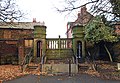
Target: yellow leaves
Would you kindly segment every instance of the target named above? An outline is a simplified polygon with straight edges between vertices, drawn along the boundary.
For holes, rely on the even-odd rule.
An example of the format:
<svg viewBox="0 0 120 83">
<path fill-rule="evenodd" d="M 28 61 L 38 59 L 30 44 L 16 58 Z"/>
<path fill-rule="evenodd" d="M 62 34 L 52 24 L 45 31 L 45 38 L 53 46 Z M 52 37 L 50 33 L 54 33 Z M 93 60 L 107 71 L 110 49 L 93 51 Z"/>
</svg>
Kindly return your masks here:
<svg viewBox="0 0 120 83">
<path fill-rule="evenodd" d="M 93 76 L 101 76 L 99 75 L 101 74 L 96 71 L 92 70 L 88 70 L 86 71 L 85 72 L 85 73 Z"/>
<path fill-rule="evenodd" d="M 26 74 L 22 73 L 21 72 L 20 66 L 6 65 L 1 65 L 0 68 L 0 81 L 3 80 L 1 81 L 6 80 L 10 80 L 20 76 L 22 76 Z"/>
</svg>

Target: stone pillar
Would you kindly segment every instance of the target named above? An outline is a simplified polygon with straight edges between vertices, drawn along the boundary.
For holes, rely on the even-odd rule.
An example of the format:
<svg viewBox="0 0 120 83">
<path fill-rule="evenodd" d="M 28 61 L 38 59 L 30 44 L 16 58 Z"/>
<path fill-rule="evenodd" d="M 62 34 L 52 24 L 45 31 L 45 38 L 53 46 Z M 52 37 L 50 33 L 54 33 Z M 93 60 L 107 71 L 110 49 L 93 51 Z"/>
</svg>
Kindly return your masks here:
<svg viewBox="0 0 120 83">
<path fill-rule="evenodd" d="M 43 26 L 39 25 L 35 25 L 34 28 L 34 56 L 38 55 L 37 54 L 37 42 L 40 41 L 41 41 L 42 45 L 42 54 L 44 54 L 46 50 L 46 26 L 41 25 Z"/>
<path fill-rule="evenodd" d="M 73 49 L 75 56 L 77 53 L 77 42 L 80 41 L 82 42 L 82 58 L 86 57 L 85 56 L 85 47 L 84 34 L 84 26 L 80 25 L 75 25 L 77 26 L 73 26 L 72 31 L 73 29 L 73 35 L 72 33 L 73 37 Z"/>
</svg>

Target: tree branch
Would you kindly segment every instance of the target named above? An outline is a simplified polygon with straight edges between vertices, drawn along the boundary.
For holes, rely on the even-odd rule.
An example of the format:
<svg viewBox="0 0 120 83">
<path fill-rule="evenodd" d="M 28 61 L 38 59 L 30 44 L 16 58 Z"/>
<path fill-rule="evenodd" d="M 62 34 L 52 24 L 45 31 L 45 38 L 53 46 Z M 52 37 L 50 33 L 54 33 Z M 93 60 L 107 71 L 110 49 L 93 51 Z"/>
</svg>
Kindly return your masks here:
<svg viewBox="0 0 120 83">
<path fill-rule="evenodd" d="M 0 3 L 0 21 L 7 22 L 5 21 L 17 20 L 21 18 L 22 16 L 23 18 L 23 13 L 18 9 L 17 8 L 14 2 L 12 1 L 14 0 L 1 0 Z"/>
<path fill-rule="evenodd" d="M 100 1 L 98 0 L 93 1 L 91 0 L 91 2 L 88 2 L 83 5 L 76 7 L 74 7 L 75 6 L 71 3 L 70 3 L 73 7 L 66 7 L 62 10 L 61 10 L 57 8 L 56 7 L 57 11 L 61 12 L 72 11 L 76 9 L 78 9 L 86 5 L 93 3 Z"/>
</svg>

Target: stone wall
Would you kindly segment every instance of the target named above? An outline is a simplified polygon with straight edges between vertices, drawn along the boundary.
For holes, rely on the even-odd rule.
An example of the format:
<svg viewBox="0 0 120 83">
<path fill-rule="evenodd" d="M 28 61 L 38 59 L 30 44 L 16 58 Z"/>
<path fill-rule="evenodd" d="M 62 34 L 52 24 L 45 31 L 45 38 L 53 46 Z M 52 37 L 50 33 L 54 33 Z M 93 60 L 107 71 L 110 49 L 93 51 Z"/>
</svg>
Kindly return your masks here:
<svg viewBox="0 0 120 83">
<path fill-rule="evenodd" d="M 58 73 L 69 73 L 69 64 L 43 64 L 42 67 L 42 72 L 53 73 L 53 74 Z M 78 66 L 75 64 L 71 64 L 71 73 L 78 73 Z"/>
</svg>

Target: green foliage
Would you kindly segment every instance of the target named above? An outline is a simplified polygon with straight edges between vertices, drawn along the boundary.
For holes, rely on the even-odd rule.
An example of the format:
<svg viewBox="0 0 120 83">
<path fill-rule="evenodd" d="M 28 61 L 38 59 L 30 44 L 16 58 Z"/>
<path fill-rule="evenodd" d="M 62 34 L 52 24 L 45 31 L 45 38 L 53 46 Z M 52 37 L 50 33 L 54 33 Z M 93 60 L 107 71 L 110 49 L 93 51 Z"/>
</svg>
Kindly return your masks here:
<svg viewBox="0 0 120 83">
<path fill-rule="evenodd" d="M 112 28 L 109 27 L 105 25 L 102 21 L 100 16 L 97 16 L 93 18 L 85 27 L 85 40 L 86 40 L 93 43 L 97 43 L 101 41 L 113 42 L 117 41 L 117 37 L 113 35 L 113 31 Z"/>
<path fill-rule="evenodd" d="M 112 12 L 116 17 L 120 18 L 120 0 L 110 0 L 110 2 L 112 6 Z"/>
</svg>

